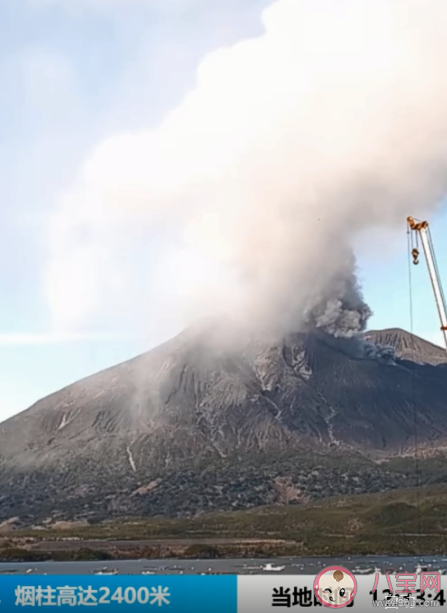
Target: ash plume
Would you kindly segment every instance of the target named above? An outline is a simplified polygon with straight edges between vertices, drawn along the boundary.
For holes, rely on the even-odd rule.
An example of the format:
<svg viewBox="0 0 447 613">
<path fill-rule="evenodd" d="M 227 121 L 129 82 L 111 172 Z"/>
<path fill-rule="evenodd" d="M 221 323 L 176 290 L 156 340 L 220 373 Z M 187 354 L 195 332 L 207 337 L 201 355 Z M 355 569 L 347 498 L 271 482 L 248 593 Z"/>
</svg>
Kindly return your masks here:
<svg viewBox="0 0 447 613">
<path fill-rule="evenodd" d="M 389 363 L 394 363 L 396 356 L 396 351 L 394 347 L 385 345 L 376 345 L 367 341 L 363 341 L 362 346 L 363 353 L 363 357 L 371 359 L 376 359 L 388 362 Z"/>
<path fill-rule="evenodd" d="M 324 279 L 324 294 L 322 287 L 318 294 L 311 298 L 311 306 L 304 311 L 304 326 L 310 329 L 319 329 L 337 338 L 350 338 L 358 335 L 366 329 L 368 320 L 372 314 L 370 307 L 365 302 L 356 276 L 355 261 L 351 252 L 347 251 L 343 265 L 333 271 L 328 279 Z M 337 255 L 335 266 L 339 266 L 343 261 L 339 250 Z M 314 286 L 318 283 L 315 279 Z"/>
<path fill-rule="evenodd" d="M 435 210 L 445 193 L 447 178 L 447 39 L 443 26 L 447 21 L 447 4 L 442 0 L 424 3 L 419 0 L 279 0 L 262 14 L 264 35 L 209 54 L 198 68 L 195 87 L 180 104 L 152 129 L 114 136 L 99 144 L 87 159 L 71 192 L 64 197 L 50 230 L 50 259 L 47 280 L 48 298 L 55 322 L 62 326 L 106 316 L 112 321 L 132 321 L 141 328 L 153 322 L 188 322 L 202 316 L 220 314 L 252 330 L 285 332 L 315 326 L 335 336 L 351 337 L 364 329 L 370 313 L 357 283 L 353 245 L 371 229 L 401 229 L 407 214 L 423 217 Z M 132 240 L 144 230 L 146 245 L 154 245 L 151 259 L 146 262 Z"/>
<path fill-rule="evenodd" d="M 313 310 L 312 317 L 308 325 L 311 327 L 320 328 L 335 337 L 351 337 L 365 330 L 368 319 L 371 315 L 371 311 L 369 307 L 366 303 L 361 303 L 360 298 L 353 305 L 346 301 L 344 297 L 340 299 L 332 299 L 327 302 L 322 302 Z"/>
</svg>

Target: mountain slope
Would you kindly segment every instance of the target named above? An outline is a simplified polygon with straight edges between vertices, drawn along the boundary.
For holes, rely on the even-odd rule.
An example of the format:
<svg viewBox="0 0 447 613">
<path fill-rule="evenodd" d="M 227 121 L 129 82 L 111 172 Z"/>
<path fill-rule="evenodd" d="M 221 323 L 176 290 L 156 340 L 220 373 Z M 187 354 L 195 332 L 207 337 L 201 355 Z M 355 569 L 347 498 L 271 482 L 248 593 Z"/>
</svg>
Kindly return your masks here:
<svg viewBox="0 0 447 613">
<path fill-rule="evenodd" d="M 267 484 L 265 474 L 254 475 L 247 458 L 337 453 L 344 455 L 387 455 L 414 451 L 416 416 L 419 446 L 431 449 L 444 446 L 447 438 L 447 380 L 445 367 L 363 357 L 361 344 L 356 340 L 344 340 L 316 334 L 296 334 L 273 346 L 249 342 L 235 350 L 216 342 L 209 329 L 190 330 L 148 353 L 76 383 L 36 403 L 32 408 L 0 424 L 0 519 L 19 514 L 52 514 L 56 507 L 64 517 L 76 507 L 78 515 L 94 516 L 97 512 L 134 512 L 145 499 L 145 512 L 163 512 L 169 497 L 167 492 L 156 502 L 164 483 L 171 478 L 178 502 L 198 511 L 210 503 L 198 481 L 205 465 L 226 466 L 216 508 L 264 503 L 278 495 L 277 478 L 291 479 L 292 498 L 305 495 L 306 487 L 298 487 L 289 473 L 270 474 Z M 185 499 L 196 488 L 198 500 Z M 234 480 L 246 483 L 234 491 Z M 396 330 L 394 342 L 404 344 Z M 42 491 L 52 498 L 44 504 Z M 384 476 L 380 486 L 393 481 Z M 227 487 L 230 473 L 233 485 Z M 237 466 L 244 464 L 242 474 Z M 182 480 L 186 490 L 177 483 Z"/>
<path fill-rule="evenodd" d="M 364 336 L 366 340 L 376 345 L 383 346 L 390 346 L 394 348 L 396 352 L 396 356 L 402 359 L 413 360 L 418 362 L 436 365 L 447 362 L 447 355 L 446 350 L 430 342 L 413 335 L 403 330 L 396 328 L 390 329 L 368 331 Z"/>
</svg>

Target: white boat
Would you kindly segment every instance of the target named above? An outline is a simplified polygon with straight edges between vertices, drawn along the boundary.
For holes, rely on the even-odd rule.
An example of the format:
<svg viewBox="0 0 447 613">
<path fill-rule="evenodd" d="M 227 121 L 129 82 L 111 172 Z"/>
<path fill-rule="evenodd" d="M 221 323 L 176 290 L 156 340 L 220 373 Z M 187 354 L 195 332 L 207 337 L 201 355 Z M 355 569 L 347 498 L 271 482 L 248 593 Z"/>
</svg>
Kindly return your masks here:
<svg viewBox="0 0 447 613">
<path fill-rule="evenodd" d="M 372 574 L 374 573 L 374 569 L 372 568 L 368 568 L 364 569 L 355 569 L 352 571 L 354 575 L 358 574 L 361 575 Z"/>
<path fill-rule="evenodd" d="M 118 574 L 118 569 L 110 569 L 106 567 L 103 567 L 103 568 L 97 571 L 92 571 L 97 575 L 114 575 Z"/>
<path fill-rule="evenodd" d="M 267 563 L 265 567 L 263 567 L 262 571 L 280 572 L 284 570 L 285 568 L 285 566 L 273 566 L 272 564 L 268 563 Z"/>
</svg>

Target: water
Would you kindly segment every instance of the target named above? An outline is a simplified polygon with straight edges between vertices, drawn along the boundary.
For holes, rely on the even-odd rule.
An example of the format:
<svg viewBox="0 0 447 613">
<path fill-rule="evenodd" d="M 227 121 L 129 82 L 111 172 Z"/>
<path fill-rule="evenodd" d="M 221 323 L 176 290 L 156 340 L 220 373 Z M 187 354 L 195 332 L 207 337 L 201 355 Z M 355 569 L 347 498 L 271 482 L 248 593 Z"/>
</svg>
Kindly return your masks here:
<svg viewBox="0 0 447 613">
<path fill-rule="evenodd" d="M 338 558 L 285 558 L 259 559 L 179 560 L 174 559 L 164 560 L 132 560 L 104 562 L 50 562 L 28 563 L 0 563 L 0 574 L 65 574 L 69 575 L 86 574 L 121 574 L 125 575 L 146 574 L 239 574 L 257 575 L 262 574 L 271 575 L 275 574 L 294 575 L 315 575 L 326 566 L 340 565 L 358 574 L 372 574 L 379 571 L 383 573 L 407 572 L 412 573 L 417 572 L 418 567 L 424 570 L 445 572 L 447 568 L 447 556 L 404 557 L 350 556 Z M 269 571 L 264 568 L 269 564 L 279 570 Z"/>
</svg>

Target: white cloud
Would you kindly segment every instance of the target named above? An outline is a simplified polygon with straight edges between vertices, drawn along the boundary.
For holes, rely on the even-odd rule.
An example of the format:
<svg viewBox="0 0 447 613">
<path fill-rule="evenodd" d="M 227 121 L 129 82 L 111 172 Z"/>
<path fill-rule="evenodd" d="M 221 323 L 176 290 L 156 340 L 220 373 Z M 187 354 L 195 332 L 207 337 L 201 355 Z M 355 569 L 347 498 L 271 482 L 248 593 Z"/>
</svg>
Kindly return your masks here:
<svg viewBox="0 0 447 613">
<path fill-rule="evenodd" d="M 112 342 L 120 339 L 118 336 L 103 334 L 77 334 L 63 333 L 59 334 L 53 333 L 43 333 L 39 334 L 33 333 L 0 333 L 0 346 L 29 345 L 45 345 L 64 344 L 90 341 L 99 342 Z"/>
<path fill-rule="evenodd" d="M 420 0 L 340 0 L 280 0 L 263 13 L 264 35 L 206 55 L 198 69 L 195 89 L 154 129 L 114 135 L 97 145 L 82 167 L 81 178 L 66 199 L 60 216 L 69 229 L 63 245 L 53 238 L 48 284 L 50 305 L 56 320 L 87 318 L 115 307 L 107 284 L 111 274 L 143 284 L 148 283 L 145 263 L 137 256 L 124 258 L 118 248 L 120 234 L 146 231 L 148 242 L 163 235 L 177 235 L 176 253 L 189 253 L 191 265 L 171 270 L 164 259 L 155 263 L 166 286 L 157 288 L 147 305 L 152 315 L 165 296 L 177 296 L 172 308 L 185 309 L 185 301 L 199 312 L 204 303 L 237 311 L 246 321 L 284 320 L 305 310 L 307 299 L 330 289 L 333 279 L 339 293 L 345 290 L 343 275 L 352 273 L 352 261 L 344 256 L 344 249 L 361 232 L 378 227 L 401 228 L 407 214 L 431 214 L 446 189 L 447 157 L 447 75 L 444 64 L 447 42 L 442 25 L 447 18 L 447 4 L 439 0 L 422 7 Z M 194 295 L 176 294 L 180 279 L 182 287 L 195 287 Z M 91 245 L 109 255 L 85 257 Z M 132 295 L 136 288 L 130 283 L 119 289 Z M 76 227 L 89 228 L 89 240 L 83 237 Z M 198 276 L 194 260 L 206 261 Z"/>
</svg>

